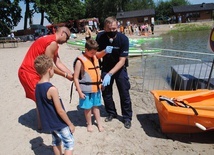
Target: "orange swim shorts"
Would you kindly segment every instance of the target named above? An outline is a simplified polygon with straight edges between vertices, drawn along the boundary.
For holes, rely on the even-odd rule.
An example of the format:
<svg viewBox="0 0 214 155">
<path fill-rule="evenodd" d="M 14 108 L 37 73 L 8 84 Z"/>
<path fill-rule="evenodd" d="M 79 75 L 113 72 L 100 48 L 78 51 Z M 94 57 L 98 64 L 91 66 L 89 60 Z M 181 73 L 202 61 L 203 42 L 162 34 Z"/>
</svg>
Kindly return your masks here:
<svg viewBox="0 0 214 155">
<path fill-rule="evenodd" d="M 40 79 L 40 77 L 36 74 L 29 73 L 25 70 L 20 68 L 18 72 L 18 76 L 21 83 L 25 91 L 26 95 L 27 98 L 31 99 L 36 102 L 35 93 L 35 89 L 36 85 Z"/>
</svg>

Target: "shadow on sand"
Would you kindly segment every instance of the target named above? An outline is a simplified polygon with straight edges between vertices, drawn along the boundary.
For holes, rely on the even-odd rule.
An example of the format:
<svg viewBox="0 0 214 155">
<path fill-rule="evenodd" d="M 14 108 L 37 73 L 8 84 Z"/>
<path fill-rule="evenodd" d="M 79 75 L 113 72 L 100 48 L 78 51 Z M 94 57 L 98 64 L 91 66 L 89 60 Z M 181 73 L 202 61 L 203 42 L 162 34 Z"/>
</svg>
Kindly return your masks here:
<svg viewBox="0 0 214 155">
<path fill-rule="evenodd" d="M 153 137 L 165 139 L 171 139 L 174 141 L 179 141 L 185 143 L 202 143 L 213 144 L 214 140 L 214 132 L 212 131 L 199 133 L 189 134 L 174 134 L 169 133 L 165 134 L 161 132 L 159 120 L 158 115 L 157 113 L 154 113 L 150 114 L 139 114 L 138 113 L 137 118 L 145 132 L 148 136 Z"/>
<path fill-rule="evenodd" d="M 86 122 L 84 112 L 83 108 L 82 110 L 79 106 L 77 106 L 77 110 L 67 112 L 68 115 L 70 119 L 75 126 L 79 126 L 83 127 L 84 125 L 86 128 Z M 100 117 L 107 117 L 108 115 L 105 110 L 105 108 L 103 105 L 99 107 L 100 111 Z M 123 120 L 122 116 L 119 116 L 118 114 L 117 119 L 121 122 L 123 122 Z M 93 115 L 92 118 L 92 122 L 95 122 L 95 119 Z"/>
<path fill-rule="evenodd" d="M 34 152 L 35 155 L 43 155 L 41 154 L 48 155 L 53 155 L 53 150 L 51 145 L 49 146 L 48 146 L 43 143 L 43 139 L 40 137 L 36 137 L 38 138 L 35 138 L 31 140 L 30 139 L 31 148 Z"/>
<path fill-rule="evenodd" d="M 18 118 L 18 122 L 23 125 L 27 127 L 32 129 L 33 130 L 39 131 L 37 129 L 37 122 L 36 109 L 33 109 L 28 112 L 22 115 Z"/>
<path fill-rule="evenodd" d="M 22 115 L 18 118 L 18 122 L 23 125 L 31 129 L 39 132 L 41 132 L 37 130 L 37 118 L 36 109 L 33 109 L 28 112 Z M 83 109 L 79 108 L 79 106 L 77 106 L 77 110 L 69 111 L 68 110 L 67 114 L 71 121 L 75 126 L 86 126 L 86 122 L 85 118 L 84 111 Z M 104 106 L 100 106 L 99 109 L 100 109 L 100 113 L 101 117 L 105 117 L 107 116 L 107 112 L 106 114 Z M 91 118 L 94 120 L 94 117 Z M 120 121 L 120 118 L 119 119 Z"/>
</svg>

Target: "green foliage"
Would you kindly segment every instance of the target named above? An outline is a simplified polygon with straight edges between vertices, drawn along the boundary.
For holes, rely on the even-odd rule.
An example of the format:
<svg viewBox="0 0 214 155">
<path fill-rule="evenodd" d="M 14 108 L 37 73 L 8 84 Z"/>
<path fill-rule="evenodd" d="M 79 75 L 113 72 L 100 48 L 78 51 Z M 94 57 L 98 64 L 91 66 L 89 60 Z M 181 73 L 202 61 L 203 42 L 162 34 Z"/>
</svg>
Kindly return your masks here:
<svg viewBox="0 0 214 155">
<path fill-rule="evenodd" d="M 174 12 L 173 14 L 173 6 L 177 6 L 188 5 L 190 4 L 188 0 L 175 0 L 163 1 L 161 0 L 157 5 L 157 7 L 155 9 L 156 15 L 156 19 L 167 17 L 169 17 L 173 16 Z"/>
<path fill-rule="evenodd" d="M 73 20 L 83 18 L 85 14 L 85 7 L 83 3 L 82 3 L 78 0 L 52 0 L 50 4 L 49 2 L 44 9 L 45 13 L 46 11 L 47 17 L 46 17 L 50 23 L 55 23 L 66 22 L 69 20 Z"/>
<path fill-rule="evenodd" d="M 154 0 L 97 0 L 85 0 L 84 3 L 79 0 L 20 0 L 25 2 L 28 9 L 26 11 L 24 24 L 27 25 L 27 19 L 30 18 L 30 13 L 41 13 L 41 24 L 43 24 L 44 14 L 46 14 L 45 18 L 51 23 L 55 23 L 66 22 L 69 20 L 73 20 L 85 18 L 90 18 L 95 17 L 99 18 L 101 24 L 100 26 L 102 27 L 103 22 L 106 17 L 111 16 L 116 16 L 117 12 L 122 10 L 124 11 L 128 11 L 146 9 L 155 8 L 156 14 L 156 19 L 159 18 L 165 19 L 166 17 L 170 17 L 174 14 L 172 8 L 174 6 L 187 5 L 189 4 L 188 0 L 170 0 L 166 1 L 160 0 L 159 1 L 156 7 L 155 6 Z M 0 1 L 2 3 L 8 2 L 8 4 L 11 4 L 10 0 L 4 0 L 4 2 Z M 33 4 L 33 8 L 28 7 L 30 3 Z M 15 0 L 18 3 L 19 0 Z M 0 19 L 1 23 L 2 26 L 2 21 Z"/>
<path fill-rule="evenodd" d="M 15 0 L 12 2 L 9 0 L 3 0 L 5 1 L 0 1 L 0 36 L 7 36 L 15 26 L 17 26 L 19 22 L 20 21 L 22 16 L 21 15 L 21 9 L 18 4 L 18 2 L 19 1 Z"/>
<path fill-rule="evenodd" d="M 171 0 L 169 1 L 172 7 L 173 6 L 179 6 L 186 5 L 190 5 L 190 2 L 187 0 Z"/>
<path fill-rule="evenodd" d="M 153 0 L 129 0 L 125 5 L 124 10 L 127 11 L 140 10 L 144 9 L 148 9 L 155 8 L 155 4 Z"/>
<path fill-rule="evenodd" d="M 106 17 L 111 16 L 116 16 L 117 11 L 121 8 L 120 6 L 122 2 L 121 2 L 122 0 L 114 0 L 116 1 L 110 0 L 86 0 L 85 6 L 86 10 L 85 18 L 89 18 L 94 17 L 100 18 L 99 19 L 101 23 L 101 28 L 103 23 L 103 22 Z M 127 0 L 124 0 L 125 1 Z"/>
<path fill-rule="evenodd" d="M 101 28 L 103 25 L 102 25 L 105 18 L 109 16 L 116 16 L 117 12 L 122 10 L 124 11 L 128 11 L 139 10 L 144 9 L 155 8 L 155 5 L 153 0 L 113 0 L 86 0 L 86 13 L 85 17 L 87 18 L 91 17 L 95 17 L 99 18 L 101 24 Z"/>
<path fill-rule="evenodd" d="M 172 30 L 168 33 L 186 32 L 195 31 L 209 30 L 213 27 L 211 25 L 205 24 L 176 24 L 173 29 L 174 30 Z"/>
</svg>

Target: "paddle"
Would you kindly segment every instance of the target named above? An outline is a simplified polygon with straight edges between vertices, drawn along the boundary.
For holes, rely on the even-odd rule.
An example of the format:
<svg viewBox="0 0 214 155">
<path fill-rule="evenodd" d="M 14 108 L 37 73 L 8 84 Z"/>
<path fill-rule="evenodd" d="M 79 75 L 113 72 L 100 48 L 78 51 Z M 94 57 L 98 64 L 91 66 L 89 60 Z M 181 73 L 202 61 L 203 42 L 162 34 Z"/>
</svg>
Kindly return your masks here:
<svg viewBox="0 0 214 155">
<path fill-rule="evenodd" d="M 214 111 L 214 107 L 212 106 L 194 106 L 193 108 L 201 110 L 205 110 Z"/>
<path fill-rule="evenodd" d="M 71 85 L 70 95 L 70 99 L 69 103 L 71 103 L 72 97 L 73 87 L 73 83 L 75 82 L 72 82 Z"/>
<path fill-rule="evenodd" d="M 196 109 L 199 110 L 205 110 L 214 111 L 214 107 L 212 106 L 192 106 L 188 104 L 183 101 L 177 101 L 173 100 L 178 106 L 186 108 L 191 108 L 194 112 L 197 116 L 198 115 L 198 111 L 197 113 Z M 183 105 L 184 106 L 181 105 L 182 103 Z"/>
<path fill-rule="evenodd" d="M 173 100 L 163 96 L 159 96 L 159 100 L 161 101 L 165 101 L 169 104 L 173 106 L 177 106 L 177 105 Z"/>
<path fill-rule="evenodd" d="M 198 113 L 195 108 L 189 105 L 188 105 L 182 101 L 180 102 L 175 101 L 166 97 L 160 96 L 159 97 L 160 102 L 161 101 L 165 101 L 171 105 L 172 106 L 178 106 L 184 108 L 191 108 L 195 114 L 196 115 L 198 115 Z"/>
<path fill-rule="evenodd" d="M 214 111 L 214 107 L 212 106 L 192 106 L 188 104 L 183 101 L 179 101 L 175 100 L 172 98 L 171 99 L 167 97 L 161 96 L 159 96 L 159 100 L 161 101 L 165 101 L 172 106 L 178 106 L 184 108 L 188 108 L 192 109 L 195 114 L 195 115 L 199 115 L 198 114 L 197 110 L 205 110 Z"/>
<path fill-rule="evenodd" d="M 193 98 L 198 96 L 209 95 L 212 93 L 213 95 L 214 91 L 214 90 L 210 90 L 208 91 L 204 91 L 197 93 L 191 94 L 180 96 L 177 97 L 172 100 L 178 101 L 181 102 L 179 101 L 183 101 L 187 99 Z"/>
</svg>

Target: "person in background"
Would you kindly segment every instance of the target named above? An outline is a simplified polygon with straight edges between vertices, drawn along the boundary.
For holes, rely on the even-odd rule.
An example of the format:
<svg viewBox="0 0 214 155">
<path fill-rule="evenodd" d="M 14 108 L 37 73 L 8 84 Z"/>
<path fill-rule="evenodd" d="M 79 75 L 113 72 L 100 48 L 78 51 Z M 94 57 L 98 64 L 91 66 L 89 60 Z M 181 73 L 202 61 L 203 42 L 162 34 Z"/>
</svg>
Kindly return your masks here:
<svg viewBox="0 0 214 155">
<path fill-rule="evenodd" d="M 15 36 L 13 32 L 11 32 L 11 37 L 14 41 L 15 40 Z"/>
<path fill-rule="evenodd" d="M 64 154 L 67 155 L 72 155 L 74 146 L 74 141 L 73 134 L 75 130 L 75 128 L 73 124 L 70 120 L 65 111 L 62 101 L 59 96 L 59 94 L 57 88 L 50 83 L 50 79 L 53 77 L 54 73 L 53 60 L 49 57 L 47 55 L 43 54 L 44 55 L 40 55 L 35 59 L 34 64 L 35 69 L 40 76 L 41 78 L 38 82 L 36 86 L 35 92 L 37 107 L 38 105 L 38 110 L 40 114 L 42 127 L 43 127 L 43 131 L 52 133 L 52 140 L 53 150 L 55 155 L 61 155 L 62 153 L 61 144 L 62 142 L 65 149 Z"/>
<path fill-rule="evenodd" d="M 93 113 L 95 117 L 98 128 L 100 132 L 104 131 L 104 128 L 102 126 L 100 116 L 100 112 L 98 107 L 102 105 L 101 102 L 101 78 L 99 65 L 98 58 L 100 58 L 107 54 L 112 52 L 113 47 L 109 46 L 107 46 L 105 50 L 97 53 L 98 46 L 99 46 L 96 41 L 92 39 L 87 39 L 85 45 L 85 52 L 79 56 L 77 58 L 74 62 L 74 79 L 75 85 L 79 95 L 79 104 L 80 108 L 84 109 L 85 118 L 86 118 L 87 129 L 88 133 L 93 131 L 92 124 L 91 115 L 93 111 Z"/>
<path fill-rule="evenodd" d="M 48 35 L 38 38 L 30 47 L 26 54 L 20 67 L 19 66 L 18 75 L 19 79 L 25 91 L 26 95 L 26 97 L 36 102 L 35 95 L 35 88 L 37 83 L 40 79 L 40 78 L 34 67 L 33 63 L 37 56 L 44 54 L 52 58 L 55 65 L 54 68 L 54 73 L 59 75 L 69 80 L 73 80 L 72 72 L 63 64 L 59 57 L 58 53 L 59 45 L 57 44 L 61 44 L 66 43 L 70 36 L 70 30 L 66 27 L 59 27 L 56 32 L 55 34 Z M 39 114 L 37 108 L 36 109 L 37 113 L 38 124 L 38 128 L 40 131 L 41 127 L 41 126 Z"/>
<path fill-rule="evenodd" d="M 117 32 L 117 27 L 118 27 L 116 18 L 114 17 L 109 17 L 105 19 L 104 24 L 104 31 L 99 33 L 98 34 L 96 40 L 98 42 L 99 46 L 99 51 L 101 51 L 107 47 L 108 46 L 113 46 L 113 48 L 112 53 L 104 56 L 101 63 L 101 68 L 103 81 L 102 83 L 105 88 L 102 92 L 102 94 L 105 106 L 106 111 L 108 115 L 105 120 L 107 122 L 112 121 L 112 119 L 117 117 L 117 113 L 114 100 L 113 99 L 113 84 L 115 80 L 116 84 L 116 85 L 119 92 L 120 100 L 120 105 L 124 122 L 124 127 L 128 129 L 131 127 L 132 113 L 132 105 L 129 91 L 130 87 L 129 76 L 128 78 L 127 68 L 128 64 L 129 44 L 129 39 L 123 34 L 119 32 Z"/>
<path fill-rule="evenodd" d="M 85 40 L 87 40 L 91 38 L 92 37 L 92 33 L 88 25 L 85 25 Z"/>
<path fill-rule="evenodd" d="M 154 33 L 154 25 L 155 24 L 151 23 L 151 31 L 153 35 Z"/>
<path fill-rule="evenodd" d="M 122 24 L 120 26 L 120 32 L 124 34 L 124 28 Z"/>
</svg>

